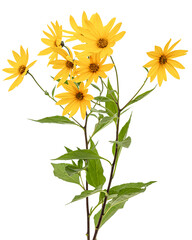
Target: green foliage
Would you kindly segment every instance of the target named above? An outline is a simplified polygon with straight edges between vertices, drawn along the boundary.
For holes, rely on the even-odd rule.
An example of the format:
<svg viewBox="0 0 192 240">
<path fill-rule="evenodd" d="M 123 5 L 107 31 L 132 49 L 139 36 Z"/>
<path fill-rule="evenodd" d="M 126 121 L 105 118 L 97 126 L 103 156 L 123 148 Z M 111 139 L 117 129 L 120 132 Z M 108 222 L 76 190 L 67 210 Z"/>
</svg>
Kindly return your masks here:
<svg viewBox="0 0 192 240">
<path fill-rule="evenodd" d="M 94 97 L 94 99 L 100 102 L 113 102 L 113 100 L 108 97 L 100 96 L 96 96 L 98 97 Z"/>
<path fill-rule="evenodd" d="M 101 92 L 100 88 L 96 85 L 92 83 L 91 84 L 92 86 L 100 92 Z"/>
<path fill-rule="evenodd" d="M 156 181 L 150 181 L 152 182 L 144 183 L 140 183 L 142 182 L 136 183 L 129 183 L 116 186 L 111 188 L 109 192 L 109 199 L 111 195 L 112 196 L 113 196 L 111 200 L 107 203 L 100 227 L 112 217 L 119 209 L 123 208 L 128 199 L 141 193 L 145 191 L 147 186 L 148 186 L 155 182 Z M 98 221 L 101 213 L 101 209 L 94 217 L 95 226 L 97 226 Z"/>
<path fill-rule="evenodd" d="M 86 170 L 86 167 L 84 167 L 84 168 L 73 165 L 68 165 L 68 167 L 67 165 L 65 169 L 68 175 L 71 176 L 78 173 L 79 174 L 82 170 Z"/>
<path fill-rule="evenodd" d="M 60 156 L 61 157 L 59 157 L 55 159 L 52 160 L 66 160 L 81 159 L 85 160 L 94 159 L 99 159 L 103 158 L 99 156 L 95 151 L 88 149 L 80 149 L 78 150 L 72 151 Z"/>
<path fill-rule="evenodd" d="M 131 120 L 132 114 L 131 114 L 128 121 L 125 124 L 121 129 L 118 136 L 118 142 L 120 143 L 124 142 L 123 143 L 127 142 L 126 143 L 128 146 L 128 148 L 131 142 L 131 138 L 129 136 L 127 139 L 127 135 L 129 127 Z M 118 152 L 117 153 L 117 159 L 116 157 L 117 161 L 116 159 L 114 174 L 116 169 L 116 168 L 119 157 L 123 146 L 121 145 L 123 144 L 119 144 L 117 143 Z M 112 151 L 113 155 L 115 154 L 116 144 L 115 142 L 112 147 Z"/>
<path fill-rule="evenodd" d="M 54 175 L 59 178 L 65 181 L 78 184 L 80 185 L 79 177 L 80 176 L 76 173 L 72 175 L 69 175 L 66 170 L 66 167 L 71 166 L 73 165 L 69 164 L 61 163 L 57 164 L 51 163 L 54 169 Z"/>
<path fill-rule="evenodd" d="M 66 117 L 62 116 L 50 116 L 52 117 L 47 117 L 42 119 L 36 120 L 30 119 L 30 120 L 41 123 L 49 123 L 64 124 L 72 124 L 76 125 L 76 123 L 70 120 Z"/>
<path fill-rule="evenodd" d="M 102 187 L 100 186 L 99 186 L 93 190 L 86 190 L 82 192 L 81 193 L 80 195 L 76 195 L 70 203 L 80 200 L 81 200 L 94 194 L 98 193 L 102 191 Z"/>
<path fill-rule="evenodd" d="M 89 184 L 94 187 L 103 186 L 106 180 L 105 176 L 103 174 L 103 168 L 100 159 L 90 159 L 88 162 L 88 164 L 86 172 L 86 177 L 88 184 Z M 91 147 L 92 151 L 94 151 L 97 155 L 98 153 L 96 147 L 93 141 L 91 139 Z"/>
<path fill-rule="evenodd" d="M 128 136 L 125 140 L 119 141 L 109 141 L 112 143 L 118 144 L 118 146 L 128 148 L 130 146 L 131 142 L 131 138 L 129 137 Z"/>
<path fill-rule="evenodd" d="M 117 118 L 117 117 L 116 113 L 115 115 L 109 117 L 107 116 L 108 117 L 103 117 L 95 126 L 94 132 L 93 135 L 94 135 L 102 129 L 109 125 L 111 123 L 112 123 L 115 118 Z"/>
<path fill-rule="evenodd" d="M 127 106 L 128 106 L 142 99 L 150 93 L 157 87 L 155 86 L 154 88 L 143 93 L 136 97 L 131 101 L 129 103 Z"/>
<path fill-rule="evenodd" d="M 117 98 L 110 82 L 108 78 L 107 89 L 108 87 L 106 97 L 112 100 L 112 101 L 105 102 L 105 107 L 107 112 L 109 116 L 113 116 L 113 115 L 118 113 L 118 109 L 116 103 L 115 104 L 114 100 L 117 101 Z M 114 118 L 113 120 L 116 122 L 117 119 Z"/>
</svg>

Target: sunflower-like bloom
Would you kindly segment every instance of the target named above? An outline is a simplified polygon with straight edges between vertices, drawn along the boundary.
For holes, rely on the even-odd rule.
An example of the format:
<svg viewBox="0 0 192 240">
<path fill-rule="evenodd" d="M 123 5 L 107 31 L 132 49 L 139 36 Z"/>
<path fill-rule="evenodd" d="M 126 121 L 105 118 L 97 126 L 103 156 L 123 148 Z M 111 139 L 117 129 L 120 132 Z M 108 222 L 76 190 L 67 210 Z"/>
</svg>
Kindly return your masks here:
<svg viewBox="0 0 192 240">
<path fill-rule="evenodd" d="M 68 34 L 71 34 L 67 36 L 62 36 L 68 38 L 66 41 L 67 42 L 76 40 L 80 40 L 80 41 L 84 42 L 85 40 L 83 36 L 83 30 L 81 29 L 86 28 L 86 21 L 88 21 L 88 20 L 87 16 L 85 12 L 83 12 L 82 17 L 82 27 L 77 25 L 77 24 L 72 16 L 70 16 L 70 24 L 74 31 L 70 31 L 64 30 L 62 31 Z"/>
<path fill-rule="evenodd" d="M 8 80 L 13 78 L 17 78 L 16 79 L 10 87 L 9 90 L 10 91 L 12 90 L 20 84 L 23 80 L 23 79 L 27 72 L 29 68 L 33 66 L 34 65 L 36 61 L 34 61 L 27 66 L 29 56 L 28 53 L 28 48 L 25 53 L 25 51 L 21 45 L 20 48 L 20 55 L 14 51 L 12 51 L 13 55 L 15 59 L 15 61 L 9 60 L 8 59 L 8 63 L 13 67 L 11 68 L 6 68 L 2 70 L 6 72 L 6 73 L 13 74 L 3 80 Z"/>
<path fill-rule="evenodd" d="M 98 13 L 92 15 L 90 21 L 86 19 L 85 18 L 84 24 L 85 22 L 85 26 L 81 28 L 81 33 L 83 36 L 83 40 L 86 44 L 82 44 L 72 47 L 77 50 L 82 50 L 84 55 L 89 56 L 93 54 L 94 53 L 100 53 L 101 57 L 110 56 L 113 52 L 112 48 L 115 44 L 118 41 L 124 36 L 125 32 L 126 31 L 123 31 L 119 33 L 118 32 L 122 24 L 123 23 L 118 23 L 117 25 L 113 27 L 114 24 L 116 19 L 112 18 L 106 26 L 104 26 L 100 17 Z"/>
<path fill-rule="evenodd" d="M 46 38 L 42 38 L 41 41 L 49 47 L 45 49 L 41 51 L 40 51 L 38 55 L 45 55 L 52 54 L 49 57 L 50 61 L 56 60 L 58 56 L 58 53 L 54 51 L 53 52 L 53 48 L 62 48 L 63 44 L 62 39 L 62 25 L 59 25 L 57 21 L 56 22 L 56 23 L 51 22 L 53 29 L 48 25 L 47 25 L 51 33 L 51 34 L 44 31 L 42 32 L 48 37 Z"/>
<path fill-rule="evenodd" d="M 65 93 L 61 93 L 55 96 L 56 97 L 61 99 L 55 104 L 60 105 L 68 104 L 64 109 L 62 115 L 67 115 L 65 114 L 70 113 L 69 117 L 70 117 L 74 116 L 77 112 L 80 107 L 80 109 L 82 118 L 85 119 L 87 106 L 90 110 L 91 108 L 91 102 L 90 102 L 93 98 L 93 96 L 89 94 L 87 94 L 88 90 L 88 89 L 84 87 L 84 83 L 82 81 L 80 84 L 78 89 L 77 85 L 74 82 L 70 81 L 69 80 L 68 84 L 64 84 L 62 85 L 67 92 Z"/>
<path fill-rule="evenodd" d="M 159 86 L 161 86 L 163 81 L 167 81 L 166 69 L 173 77 L 177 79 L 181 79 L 176 69 L 175 68 L 185 69 L 184 68 L 184 66 L 180 63 L 177 61 L 172 59 L 181 56 L 186 55 L 187 51 L 188 50 L 176 50 L 172 51 L 175 46 L 180 42 L 180 40 L 175 43 L 170 47 L 169 46 L 171 39 L 170 39 L 165 46 L 163 51 L 161 47 L 157 46 L 155 46 L 155 51 L 147 52 L 148 56 L 153 59 L 143 66 L 147 68 L 151 68 L 148 73 L 147 77 L 151 77 L 150 78 L 151 83 L 155 78 L 157 75 L 157 78 Z"/>
<path fill-rule="evenodd" d="M 53 69 L 61 69 L 55 77 L 54 80 L 56 80 L 60 79 L 59 83 L 58 83 L 57 87 L 61 86 L 66 81 L 70 74 L 70 79 L 71 81 L 73 77 L 74 79 L 75 74 L 76 64 L 75 60 L 73 59 L 73 55 L 71 51 L 68 49 L 70 54 L 69 54 L 63 49 L 59 48 L 55 48 L 54 51 L 64 58 L 64 60 L 59 60 L 51 61 L 50 64 L 52 64 Z"/>
<path fill-rule="evenodd" d="M 88 87 L 91 83 L 93 80 L 97 83 L 99 77 L 106 78 L 107 76 L 105 72 L 110 70 L 113 68 L 114 64 L 104 64 L 106 58 L 105 56 L 102 60 L 100 57 L 100 54 L 94 54 L 89 57 L 90 58 L 84 57 L 79 57 L 79 61 L 78 59 L 76 62 L 79 67 L 76 71 L 77 76 L 75 79 L 76 82 L 80 82 L 83 81 L 87 79 L 87 81 L 85 87 Z"/>
</svg>

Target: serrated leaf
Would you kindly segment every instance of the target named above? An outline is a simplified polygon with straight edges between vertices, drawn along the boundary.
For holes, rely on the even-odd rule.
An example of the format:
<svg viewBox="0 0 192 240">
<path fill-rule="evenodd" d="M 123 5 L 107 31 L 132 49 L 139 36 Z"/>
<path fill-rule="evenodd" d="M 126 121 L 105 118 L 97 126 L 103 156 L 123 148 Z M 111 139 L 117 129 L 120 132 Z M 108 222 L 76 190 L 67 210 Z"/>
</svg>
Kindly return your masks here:
<svg viewBox="0 0 192 240">
<path fill-rule="evenodd" d="M 94 134 L 95 134 L 101 130 L 102 129 L 109 125 L 111 123 L 112 123 L 115 118 L 117 118 L 117 115 L 116 114 L 110 117 L 106 116 L 108 117 L 104 117 L 95 125 Z"/>
<path fill-rule="evenodd" d="M 121 141 L 109 141 L 109 142 L 117 144 L 115 143 L 119 144 L 117 145 L 119 146 L 127 148 L 130 146 L 131 142 L 131 138 L 129 137 L 128 136 L 125 140 Z"/>
<path fill-rule="evenodd" d="M 75 123 L 67 118 L 68 117 L 60 116 L 50 116 L 52 117 L 48 117 L 37 120 L 31 119 L 30 120 L 41 123 L 49 123 L 64 124 L 72 124 L 76 125 L 76 123 Z"/>
<path fill-rule="evenodd" d="M 129 103 L 127 106 L 128 106 L 142 99 L 150 93 L 157 87 L 155 86 L 154 88 L 150 90 L 143 93 L 136 97 L 131 101 Z"/>
<path fill-rule="evenodd" d="M 55 159 L 52 160 L 65 160 L 82 159 L 86 160 L 93 159 L 99 159 L 103 157 L 101 157 L 96 153 L 92 150 L 88 149 L 83 149 L 81 150 L 77 150 L 69 152 Z"/>
<path fill-rule="evenodd" d="M 70 203 L 80 200 L 81 200 L 92 195 L 96 193 L 98 193 L 102 191 L 102 187 L 100 186 L 99 186 L 93 190 L 86 190 L 82 192 L 81 193 L 80 195 L 76 195 Z"/>
<path fill-rule="evenodd" d="M 86 172 L 86 177 L 88 184 L 89 184 L 94 187 L 103 186 L 106 180 L 105 176 L 103 174 L 103 168 L 100 159 L 90 159 L 88 162 L 88 164 Z M 91 146 L 90 146 L 93 151 L 98 154 L 96 147 L 93 141 L 91 139 Z"/>
<path fill-rule="evenodd" d="M 107 97 L 101 96 L 96 96 L 98 97 L 94 97 L 94 99 L 100 102 L 109 102 L 113 101 L 113 100 Z"/>
<path fill-rule="evenodd" d="M 54 169 L 54 175 L 59 178 L 65 181 L 78 184 L 80 185 L 79 179 L 79 175 L 77 174 L 75 174 L 71 176 L 69 176 L 66 170 L 66 167 L 71 165 L 69 164 L 61 163 L 57 164 L 51 163 Z"/>
</svg>

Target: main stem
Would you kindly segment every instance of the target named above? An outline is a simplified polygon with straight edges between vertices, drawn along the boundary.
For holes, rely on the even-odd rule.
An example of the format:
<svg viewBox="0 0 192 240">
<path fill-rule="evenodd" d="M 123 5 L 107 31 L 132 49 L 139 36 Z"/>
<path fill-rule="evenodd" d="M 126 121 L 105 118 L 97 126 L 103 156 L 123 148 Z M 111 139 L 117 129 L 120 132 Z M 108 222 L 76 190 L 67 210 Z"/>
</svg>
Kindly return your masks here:
<svg viewBox="0 0 192 240">
<path fill-rule="evenodd" d="M 97 235 L 102 221 L 102 217 L 103 218 L 106 205 L 107 201 L 107 196 L 109 192 L 111 185 L 113 177 L 113 173 L 114 171 L 117 158 L 118 149 L 118 145 L 116 142 L 115 151 L 113 162 L 111 168 L 110 176 L 107 189 L 107 193 L 104 199 L 99 220 L 95 229 L 95 234 L 94 232 L 93 240 L 96 240 Z M 116 141 L 118 141 L 119 130 L 120 116 L 120 111 L 119 106 L 117 103 L 118 111 L 116 127 Z"/>
<path fill-rule="evenodd" d="M 87 221 L 87 231 L 86 236 L 87 234 L 87 240 L 90 240 L 90 218 L 89 203 L 89 199 L 90 198 L 86 197 L 86 205 Z M 87 132 L 87 126 L 88 116 L 86 113 L 86 116 L 84 130 L 85 141 L 86 149 L 88 149 L 88 145 Z M 86 190 L 88 190 L 88 183 L 86 179 Z M 87 160 L 85 160 L 85 161 L 87 165 Z"/>
</svg>

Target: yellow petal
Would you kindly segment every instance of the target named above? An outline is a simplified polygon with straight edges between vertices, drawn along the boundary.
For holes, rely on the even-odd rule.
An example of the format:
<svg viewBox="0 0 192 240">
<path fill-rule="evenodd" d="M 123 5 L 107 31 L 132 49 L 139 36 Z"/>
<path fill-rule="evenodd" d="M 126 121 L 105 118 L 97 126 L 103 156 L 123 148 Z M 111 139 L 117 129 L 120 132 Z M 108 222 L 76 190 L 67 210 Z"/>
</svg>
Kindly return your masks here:
<svg viewBox="0 0 192 240">
<path fill-rule="evenodd" d="M 188 50 L 176 50 L 171 52 L 165 57 L 170 58 L 175 58 L 181 56 L 186 55 L 187 51 Z"/>
<path fill-rule="evenodd" d="M 167 43 L 164 48 L 164 53 L 167 54 L 167 52 L 169 45 L 171 41 L 171 38 Z"/>
<path fill-rule="evenodd" d="M 17 63 L 20 59 L 20 55 L 14 51 L 12 51 L 14 57 Z"/>
<path fill-rule="evenodd" d="M 9 73 L 14 73 L 18 72 L 18 69 L 14 68 L 7 68 L 3 69 L 4 72 Z"/>
<path fill-rule="evenodd" d="M 144 67 L 149 68 L 147 67 L 151 67 L 159 62 L 157 61 L 159 60 L 154 59 L 156 60 L 152 60 L 148 62 L 148 63 L 143 66 Z"/>
<path fill-rule="evenodd" d="M 19 74 L 20 73 L 16 73 L 14 74 L 13 74 L 10 76 L 4 79 L 5 80 L 9 80 L 18 76 Z"/>
<path fill-rule="evenodd" d="M 177 61 L 172 59 L 168 59 L 168 61 L 167 62 L 171 64 L 173 66 L 177 68 L 184 69 L 186 68 L 182 65 L 182 64 Z"/>
<path fill-rule="evenodd" d="M 48 47 L 50 48 L 43 49 L 45 50 L 40 51 L 38 55 L 45 55 L 49 54 L 53 51 L 52 48 Z"/>
<path fill-rule="evenodd" d="M 165 67 L 170 74 L 177 79 L 180 79 L 180 77 L 177 71 L 171 64 L 167 62 L 165 65 Z"/>
<path fill-rule="evenodd" d="M 20 75 L 13 83 L 10 87 L 8 91 L 11 91 L 12 90 L 20 84 L 23 80 L 24 76 L 22 75 Z"/>
</svg>

